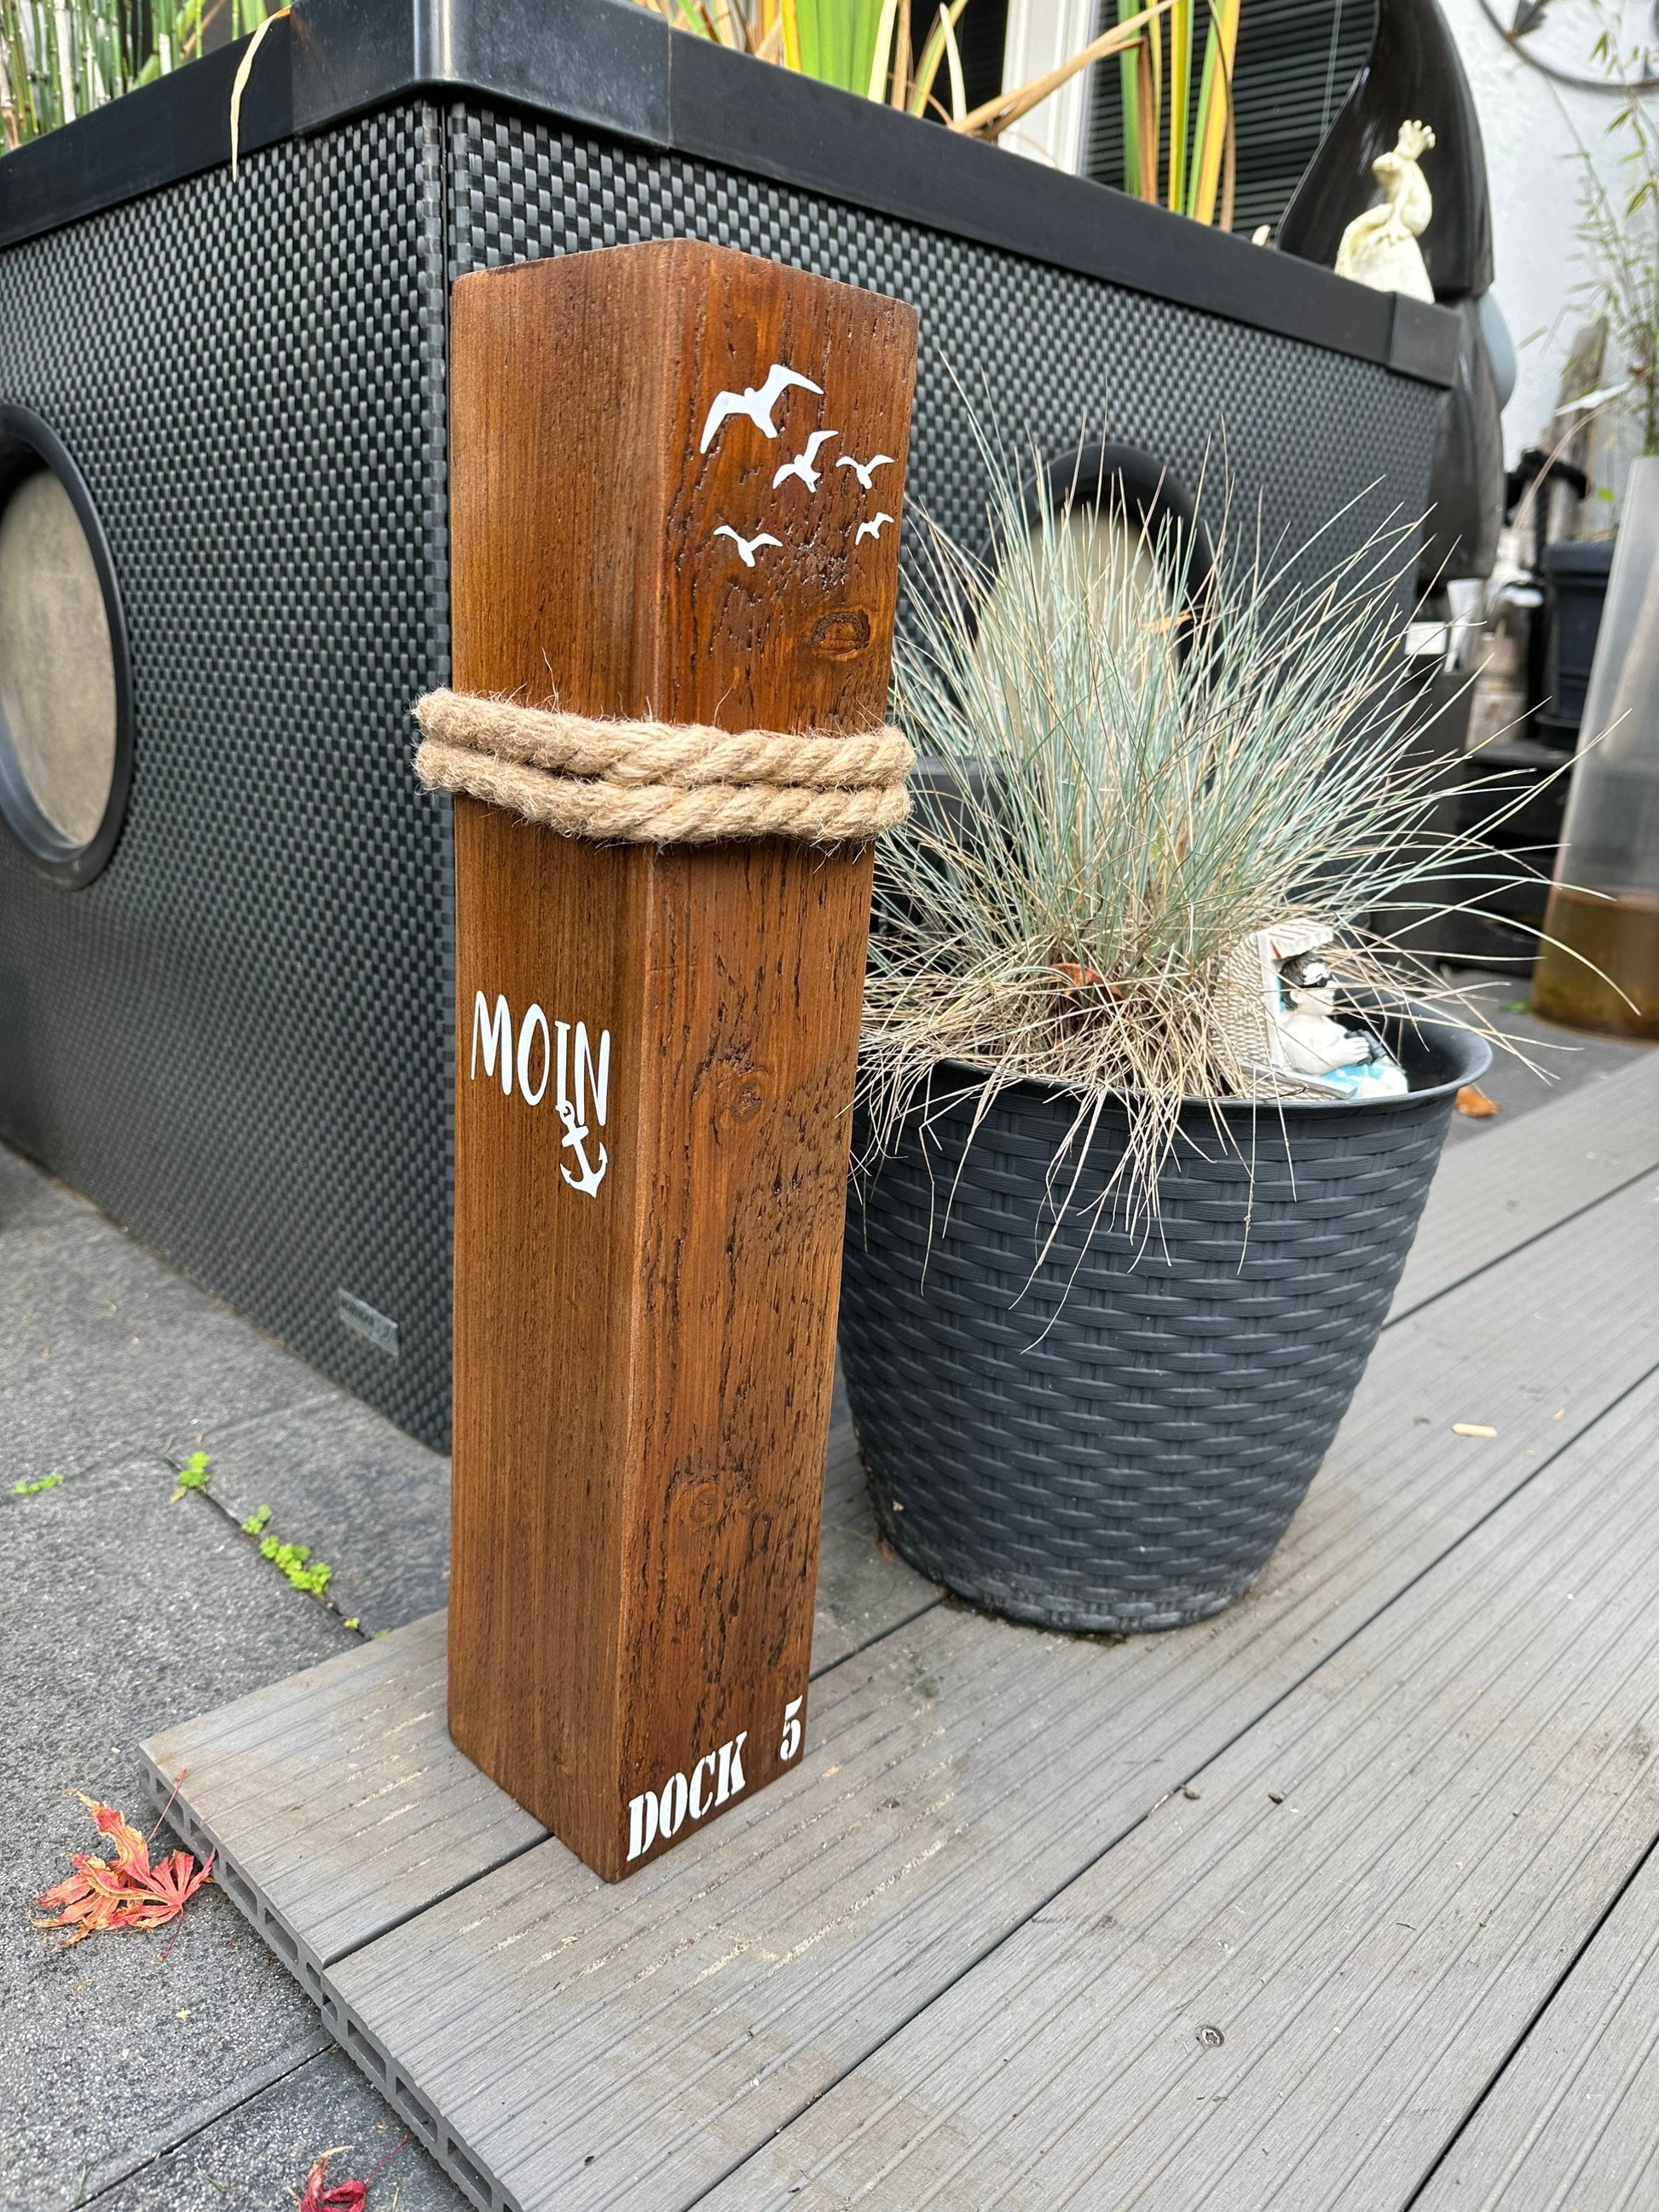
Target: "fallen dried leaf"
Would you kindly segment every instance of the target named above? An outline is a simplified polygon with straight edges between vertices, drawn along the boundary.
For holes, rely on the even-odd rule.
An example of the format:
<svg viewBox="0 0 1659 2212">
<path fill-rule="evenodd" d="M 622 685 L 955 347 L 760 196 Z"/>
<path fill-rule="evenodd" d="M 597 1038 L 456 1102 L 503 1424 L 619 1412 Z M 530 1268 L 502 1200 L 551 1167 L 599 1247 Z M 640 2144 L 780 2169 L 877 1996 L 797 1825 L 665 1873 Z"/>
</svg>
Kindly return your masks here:
<svg viewBox="0 0 1659 2212">
<path fill-rule="evenodd" d="M 100 1832 L 113 1840 L 114 1856 L 71 1854 L 76 1872 L 35 1900 L 55 1917 L 34 1921 L 36 1928 L 74 1929 L 60 1949 L 72 1947 L 90 1935 L 121 1928 L 157 1928 L 178 1917 L 191 1897 L 210 1879 L 213 1854 L 198 1868 L 189 1851 L 179 1849 L 152 1868 L 147 1839 L 115 1809 L 78 1792 Z"/>
<path fill-rule="evenodd" d="M 1461 1437 L 1487 1439 L 1495 1438 L 1498 1432 L 1495 1427 L 1483 1424 L 1468 1423 L 1454 1423 L 1451 1432 Z"/>
<path fill-rule="evenodd" d="M 346 2151 L 349 2146 L 337 2146 L 321 2154 L 313 2163 L 307 2177 L 303 2193 L 298 2200 L 301 2212 L 363 2212 L 369 2188 L 410 2140 L 406 2133 L 396 2147 L 372 2169 L 367 2180 L 349 2179 L 333 2184 L 328 2183 L 327 2168 L 331 2160 Z"/>
<path fill-rule="evenodd" d="M 1458 1113 L 1469 1118 L 1487 1119 L 1496 1117 L 1502 1110 L 1501 1106 L 1474 1085 L 1464 1085 L 1455 1093 L 1455 1108 Z"/>
<path fill-rule="evenodd" d="M 349 2147 L 339 2146 L 320 2154 L 309 2171 L 299 2203 L 301 2212 L 362 2212 L 367 2198 L 368 2184 L 361 2180 L 349 2179 L 331 2185 L 326 2179 L 329 2162 Z"/>
</svg>

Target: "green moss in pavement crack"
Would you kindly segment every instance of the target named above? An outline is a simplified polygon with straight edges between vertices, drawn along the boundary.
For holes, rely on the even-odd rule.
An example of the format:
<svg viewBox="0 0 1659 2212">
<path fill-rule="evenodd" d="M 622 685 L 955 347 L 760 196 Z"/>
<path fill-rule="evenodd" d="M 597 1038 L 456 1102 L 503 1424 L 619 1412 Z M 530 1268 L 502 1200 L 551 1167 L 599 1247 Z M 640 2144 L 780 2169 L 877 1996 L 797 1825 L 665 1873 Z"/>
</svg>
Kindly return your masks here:
<svg viewBox="0 0 1659 2212">
<path fill-rule="evenodd" d="M 176 1486 L 171 1502 L 177 1503 L 189 1492 L 205 1492 L 210 1482 L 210 1455 L 200 1449 L 191 1453 L 182 1467 L 175 1470 Z"/>
<path fill-rule="evenodd" d="M 257 1544 L 261 1557 L 275 1567 L 295 1589 L 314 1597 L 336 1613 L 339 1610 L 328 1594 L 334 1571 L 329 1563 L 313 1559 L 311 1547 L 284 1540 L 268 1532 L 274 1511 L 269 1504 L 260 1504 L 239 1524 L 242 1533 Z M 342 1617 L 343 1627 L 362 1634 L 359 1617 Z"/>
<path fill-rule="evenodd" d="M 332 1577 L 332 1567 L 322 1561 L 313 1564 L 310 1547 L 280 1541 L 275 1537 L 265 1537 L 259 1545 L 261 1555 L 277 1567 L 294 1588 L 322 1597 Z"/>
</svg>

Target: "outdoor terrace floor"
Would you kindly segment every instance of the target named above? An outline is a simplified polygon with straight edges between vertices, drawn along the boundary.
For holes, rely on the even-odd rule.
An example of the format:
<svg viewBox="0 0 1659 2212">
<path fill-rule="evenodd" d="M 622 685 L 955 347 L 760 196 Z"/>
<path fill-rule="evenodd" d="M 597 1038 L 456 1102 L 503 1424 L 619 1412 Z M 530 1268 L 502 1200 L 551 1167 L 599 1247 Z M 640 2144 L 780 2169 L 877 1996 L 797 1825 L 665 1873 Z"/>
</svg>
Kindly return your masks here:
<svg viewBox="0 0 1659 2212">
<path fill-rule="evenodd" d="M 30 1474 L 55 1418 L 130 1439 L 136 1413 L 214 1450 L 215 1492 L 233 1517 L 270 1498 L 280 1526 L 338 1554 L 343 1608 L 408 1623 L 367 1647 L 277 1580 L 206 1500 L 167 1504 L 165 1472 L 106 1443 L 58 1490 L 2 1508 L 29 1536 L 27 1575 L 52 1574 L 58 1652 L 99 1711 L 9 1743 L 17 1778 L 112 1791 L 110 1739 L 143 1735 L 155 1787 L 188 1768 L 174 1820 L 225 1851 L 229 1885 L 297 1977 L 286 1985 L 210 1896 L 165 1966 L 124 1940 L 14 1970 L 33 2002 L 13 2067 L 22 2145 L 0 2167 L 9 2203 L 64 2202 L 63 2090 L 44 2070 L 71 2020 L 94 2042 L 72 2138 L 84 2201 L 122 2207 L 276 2202 L 320 2148 L 350 2140 L 360 2173 L 408 2126 L 475 2202 L 533 2208 L 968 2208 L 1640 2206 L 1659 2196 L 1659 1054 L 1631 1054 L 1627 1066 L 1449 1147 L 1389 1326 L 1322 1472 L 1261 1586 L 1231 1612 L 1188 1632 L 1117 1642 L 1054 1636 L 979 1618 L 877 1549 L 848 1428 L 831 1437 L 811 1725 L 802 1766 L 624 1885 L 604 1885 L 455 1754 L 442 1729 L 442 1616 L 408 1617 L 441 1595 L 441 1465 L 319 1383 L 299 1369 L 27 1170 L 10 1171 L 55 1243 L 52 1279 L 117 1244 L 153 1333 L 216 1331 L 215 1381 L 161 1388 L 153 1356 L 83 1402 L 15 1395 Z M 45 1886 L 79 1836 L 46 1787 L 30 1787 L 22 1856 Z M 175 2086 L 141 2078 L 118 2142 L 105 2118 L 122 2085 L 98 2069 L 143 2038 Z M 148 1606 L 88 1577 L 85 1563 L 114 1513 Z M 412 2145 L 397 2167 L 401 2212 L 459 2201 Z M 178 1596 L 211 1547 L 216 1627 Z M 399 2108 L 392 2123 L 331 2052 L 333 2034 Z M 83 1662 L 85 1606 L 108 1611 Z"/>
</svg>

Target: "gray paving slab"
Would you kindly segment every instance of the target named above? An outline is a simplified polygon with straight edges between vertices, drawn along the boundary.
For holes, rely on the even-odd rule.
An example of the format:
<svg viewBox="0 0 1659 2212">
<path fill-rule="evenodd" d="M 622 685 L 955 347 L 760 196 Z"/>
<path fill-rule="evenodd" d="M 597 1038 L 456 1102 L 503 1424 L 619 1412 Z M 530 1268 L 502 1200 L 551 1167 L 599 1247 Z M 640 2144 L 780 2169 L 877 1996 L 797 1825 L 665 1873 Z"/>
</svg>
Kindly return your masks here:
<svg viewBox="0 0 1659 2212">
<path fill-rule="evenodd" d="M 0 1145 L 0 1240 L 74 1226 L 85 1229 L 97 1225 L 102 1219 L 92 1204 L 9 1148 Z"/>
<path fill-rule="evenodd" d="M 286 1584 L 210 1503 L 192 1495 L 173 1505 L 167 1469 L 152 1456 L 73 1473 L 58 1487 L 30 1498 L 0 1490 L 0 2198 L 7 2208 L 70 2206 L 87 2174 L 173 2140 L 179 2114 L 216 2100 L 234 2101 L 264 2069 L 309 2056 L 325 2041 L 314 2011 L 220 1892 L 199 1893 L 176 1934 L 102 1936 L 65 1952 L 29 1925 L 33 1897 L 70 1872 L 70 1854 L 99 1842 L 73 1789 L 116 1804 L 140 1822 L 149 1804 L 136 1744 L 156 1729 L 343 1649 L 351 1641 L 335 1618 Z"/>
<path fill-rule="evenodd" d="M 359 1618 L 368 1634 L 399 1626 L 447 1604 L 449 1561 L 449 1462 L 362 1403 L 332 1390 L 327 1395 L 240 1422 L 204 1424 L 200 1435 L 211 1459 L 214 1493 L 240 1519 L 269 1504 L 270 1534 L 306 1547 L 335 1570 L 329 1590 L 343 1615 Z"/>
<path fill-rule="evenodd" d="M 332 2050 L 305 2063 L 234 2111 L 205 2123 L 125 2179 L 100 2189 L 91 2176 L 86 2203 L 92 2212 L 276 2212 L 298 2194 L 314 2159 L 325 2149 L 345 2147 L 328 2168 L 331 2182 L 353 2178 L 371 2181 L 366 2212 L 462 2212 L 465 2201 L 343 2055 Z"/>
<path fill-rule="evenodd" d="M 59 1469 L 78 1471 L 144 1449 L 187 1454 L 209 1425 L 230 1422 L 313 1401 L 331 1389 L 313 1371 L 102 1220 L 66 1217 L 60 1224 L 7 1239 L 0 1267 L 0 1473 L 6 1483 Z M 50 1202 L 37 1188 L 30 1203 Z"/>
</svg>

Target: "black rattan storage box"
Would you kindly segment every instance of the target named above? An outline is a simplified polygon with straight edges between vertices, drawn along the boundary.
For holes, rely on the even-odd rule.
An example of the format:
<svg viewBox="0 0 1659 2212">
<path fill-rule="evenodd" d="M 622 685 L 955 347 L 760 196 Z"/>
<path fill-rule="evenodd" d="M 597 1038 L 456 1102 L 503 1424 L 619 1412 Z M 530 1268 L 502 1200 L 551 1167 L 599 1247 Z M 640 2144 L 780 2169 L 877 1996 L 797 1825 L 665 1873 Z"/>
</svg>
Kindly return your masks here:
<svg viewBox="0 0 1659 2212">
<path fill-rule="evenodd" d="M 699 234 L 910 300 L 921 310 L 923 347 L 909 498 L 975 536 L 978 471 L 952 373 L 1012 442 L 1060 451 L 1087 429 L 1145 449 L 1191 482 L 1225 442 L 1237 511 L 1299 538 L 1359 495 L 1334 552 L 1385 513 L 1419 514 L 1457 335 L 1449 313 L 1373 293 L 1125 198 L 714 49 L 617 0 L 306 0 L 266 38 L 244 106 L 240 174 L 228 171 L 230 50 L 0 160 L 0 403 L 50 426 L 89 491 L 118 581 L 131 658 L 131 793 L 113 858 L 84 888 L 64 888 L 0 836 L 0 1129 L 179 1267 L 419 1436 L 447 1436 L 449 1337 L 449 941 L 447 819 L 410 775 L 410 701 L 447 676 L 446 300 L 457 274 L 507 260 L 675 234 Z"/>
</svg>

